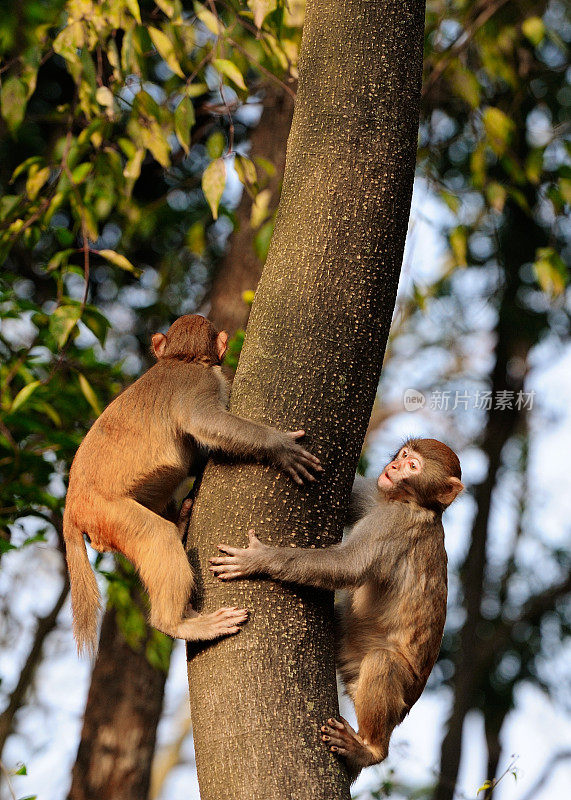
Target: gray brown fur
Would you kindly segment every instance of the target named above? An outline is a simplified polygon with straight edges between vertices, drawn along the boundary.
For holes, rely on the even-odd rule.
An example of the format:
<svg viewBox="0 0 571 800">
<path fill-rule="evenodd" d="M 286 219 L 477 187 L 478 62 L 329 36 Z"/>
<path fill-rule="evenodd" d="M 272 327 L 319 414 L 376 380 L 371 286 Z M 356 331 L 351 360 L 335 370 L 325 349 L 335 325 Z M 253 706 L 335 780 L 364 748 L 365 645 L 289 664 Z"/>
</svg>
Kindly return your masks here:
<svg viewBox="0 0 571 800">
<path fill-rule="evenodd" d="M 213 573 L 226 580 L 254 575 L 264 575 L 277 580 L 340 591 L 337 638 L 337 664 L 347 692 L 354 702 L 359 726 L 357 734 L 346 721 L 329 720 L 322 728 L 322 737 L 334 751 L 345 756 L 351 776 L 356 777 L 362 767 L 382 761 L 387 757 L 391 733 L 421 695 L 439 653 L 446 615 L 447 589 L 447 559 L 440 511 L 435 506 L 449 504 L 462 488 L 458 469 L 452 477 L 439 459 L 439 449 L 446 446 L 431 440 L 414 440 L 419 453 L 423 453 L 423 442 L 427 442 L 422 468 L 424 472 L 385 490 L 362 478 L 356 478 L 348 511 L 348 522 L 356 521 L 347 538 L 340 544 L 321 549 L 277 548 L 262 544 L 250 531 L 250 546 L 247 550 L 221 545 L 223 555 L 211 559 Z M 430 509 L 420 505 L 413 493 L 418 485 L 429 498 Z M 431 497 L 428 484 L 436 478 L 436 489 Z"/>
</svg>

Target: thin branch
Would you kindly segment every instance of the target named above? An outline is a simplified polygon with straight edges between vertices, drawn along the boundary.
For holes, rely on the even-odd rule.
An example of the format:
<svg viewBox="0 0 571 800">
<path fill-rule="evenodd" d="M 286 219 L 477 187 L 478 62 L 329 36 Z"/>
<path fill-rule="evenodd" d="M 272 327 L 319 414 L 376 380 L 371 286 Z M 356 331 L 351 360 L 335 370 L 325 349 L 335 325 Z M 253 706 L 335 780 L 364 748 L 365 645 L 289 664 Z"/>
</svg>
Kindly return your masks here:
<svg viewBox="0 0 571 800">
<path fill-rule="evenodd" d="M 469 44 L 476 34 L 491 17 L 506 4 L 510 0 L 497 0 L 484 9 L 471 25 L 466 28 L 457 38 L 436 65 L 427 79 L 422 89 L 422 97 L 424 98 L 431 90 L 441 77 L 453 58 L 467 48 Z"/>
<path fill-rule="evenodd" d="M 536 781 L 524 796 L 519 800 L 533 800 L 540 792 L 540 790 L 544 790 L 547 782 L 553 771 L 558 764 L 560 762 L 571 759 L 571 750 L 563 750 L 553 755 L 547 763 L 542 771 Z"/>
<path fill-rule="evenodd" d="M 8 737 L 13 731 L 14 717 L 22 705 L 27 691 L 32 683 L 38 666 L 41 661 L 43 647 L 46 639 L 56 626 L 58 616 L 67 598 L 69 591 L 69 578 L 65 570 L 62 588 L 51 611 L 45 616 L 38 619 L 33 641 L 26 660 L 22 669 L 17 683 L 9 697 L 8 704 L 0 715 L 0 755 Z"/>
</svg>

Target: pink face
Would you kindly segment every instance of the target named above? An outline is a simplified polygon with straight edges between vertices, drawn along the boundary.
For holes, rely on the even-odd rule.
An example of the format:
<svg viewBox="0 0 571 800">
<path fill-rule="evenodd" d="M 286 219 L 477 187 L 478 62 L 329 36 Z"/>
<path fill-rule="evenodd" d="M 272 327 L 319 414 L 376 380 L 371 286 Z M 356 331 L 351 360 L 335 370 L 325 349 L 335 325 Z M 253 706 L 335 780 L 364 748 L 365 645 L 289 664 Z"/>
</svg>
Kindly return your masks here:
<svg viewBox="0 0 571 800">
<path fill-rule="evenodd" d="M 378 487 L 382 489 L 388 489 L 396 485 L 403 479 L 421 473 L 424 465 L 422 457 L 415 451 L 405 446 L 399 452 L 395 459 L 387 465 L 379 477 L 377 483 Z"/>
</svg>

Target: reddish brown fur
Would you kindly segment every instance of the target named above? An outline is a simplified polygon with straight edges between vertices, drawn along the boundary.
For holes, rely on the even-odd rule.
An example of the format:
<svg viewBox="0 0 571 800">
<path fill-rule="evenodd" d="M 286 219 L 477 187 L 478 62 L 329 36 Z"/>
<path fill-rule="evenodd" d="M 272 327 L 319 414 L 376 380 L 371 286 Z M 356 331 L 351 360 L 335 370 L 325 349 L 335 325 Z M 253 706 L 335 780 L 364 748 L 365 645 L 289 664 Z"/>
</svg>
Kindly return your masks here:
<svg viewBox="0 0 571 800">
<path fill-rule="evenodd" d="M 170 327 L 166 335 L 167 342 L 162 358 L 175 358 L 189 363 L 194 362 L 211 366 L 220 365 L 221 361 L 216 347 L 218 332 L 212 323 L 207 319 L 199 315 L 187 315 L 177 319 Z"/>
<path fill-rule="evenodd" d="M 212 571 L 224 580 L 262 574 L 280 580 L 329 589 L 345 589 L 341 599 L 337 637 L 338 667 L 348 693 L 354 702 L 360 731 L 355 732 L 347 722 L 330 719 L 322 728 L 322 738 L 332 750 L 345 757 L 351 776 L 355 777 L 363 767 L 386 759 L 391 732 L 403 719 L 422 692 L 439 652 L 446 614 L 447 564 L 441 513 L 461 490 L 459 461 L 453 451 L 438 441 L 413 439 L 406 443 L 407 449 L 424 460 L 420 473 L 395 482 L 389 488 L 361 479 L 356 479 L 348 517 L 357 522 L 343 544 L 321 549 L 277 548 L 263 544 L 251 533 L 248 550 L 221 545 L 222 556 L 211 558 Z"/>
<path fill-rule="evenodd" d="M 190 640 L 206 639 L 237 632 L 246 615 L 245 610 L 225 609 L 203 616 L 184 614 L 195 581 L 175 524 L 165 518 L 170 497 L 183 479 L 192 471 L 198 444 L 241 458 L 267 460 L 290 474 L 298 483 L 313 478 L 310 470 L 320 470 L 319 461 L 295 442 L 304 431 L 288 433 L 234 416 L 225 410 L 229 389 L 218 365 L 225 351 L 227 337 L 202 316 L 184 316 L 175 321 L 166 334 L 155 334 L 152 339 L 157 363 L 106 408 L 87 434 L 72 463 L 64 517 L 64 534 L 70 575 L 74 631 L 79 648 L 93 652 L 96 646 L 99 591 L 88 560 L 82 534 L 88 535 L 95 550 L 122 552 L 137 568 L 150 596 L 150 623 L 170 635 Z"/>
</svg>

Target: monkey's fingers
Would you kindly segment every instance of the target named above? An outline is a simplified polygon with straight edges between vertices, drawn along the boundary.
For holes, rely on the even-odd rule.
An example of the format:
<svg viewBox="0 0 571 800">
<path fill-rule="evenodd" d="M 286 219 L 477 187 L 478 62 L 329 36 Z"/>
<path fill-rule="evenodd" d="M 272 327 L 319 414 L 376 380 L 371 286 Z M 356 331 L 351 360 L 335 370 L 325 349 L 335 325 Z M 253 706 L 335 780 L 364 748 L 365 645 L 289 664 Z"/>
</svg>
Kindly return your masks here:
<svg viewBox="0 0 571 800">
<path fill-rule="evenodd" d="M 241 578 L 245 578 L 247 576 L 245 572 L 236 567 L 227 566 L 225 567 L 210 567 L 210 571 L 220 580 L 224 581 L 233 580 Z"/>
<path fill-rule="evenodd" d="M 220 551 L 229 555 L 238 555 L 244 552 L 244 548 L 239 548 L 224 544 L 218 544 L 217 547 Z"/>
<path fill-rule="evenodd" d="M 292 468 L 302 480 L 304 479 L 307 481 L 312 482 L 316 480 L 315 476 L 308 471 L 303 465 L 301 461 L 298 461 Z"/>
<path fill-rule="evenodd" d="M 331 717 L 321 728 L 322 739 L 332 751 L 345 756 L 354 755 L 364 749 L 365 745 L 362 739 L 345 719 L 341 722 Z"/>
<path fill-rule="evenodd" d="M 323 471 L 323 467 L 321 465 L 320 459 L 310 452 L 300 447 L 299 455 L 302 459 L 314 468 L 315 468 L 319 471 Z"/>
<path fill-rule="evenodd" d="M 349 751 L 346 748 L 346 741 L 336 732 L 332 731 L 331 733 L 322 733 L 322 740 L 332 752 L 335 752 L 341 755 L 348 755 Z M 321 729 L 323 732 L 324 728 Z"/>
<path fill-rule="evenodd" d="M 305 436 L 305 431 L 303 430 L 299 430 L 295 431 L 290 431 L 286 432 L 286 435 L 290 437 L 295 440 L 296 440 Z"/>
<path fill-rule="evenodd" d="M 209 563 L 214 566 L 227 565 L 237 565 L 237 559 L 233 556 L 219 556 L 217 557 L 212 557 L 209 559 Z"/>
<path fill-rule="evenodd" d="M 287 467 L 286 470 L 295 482 L 299 485 L 303 485 L 303 481 L 301 477 L 299 477 L 294 467 Z"/>
</svg>

